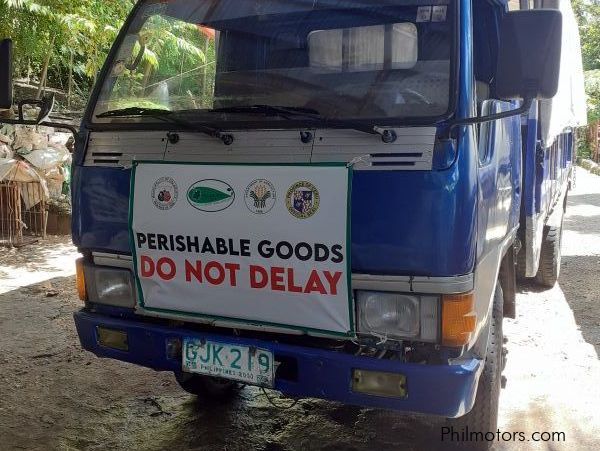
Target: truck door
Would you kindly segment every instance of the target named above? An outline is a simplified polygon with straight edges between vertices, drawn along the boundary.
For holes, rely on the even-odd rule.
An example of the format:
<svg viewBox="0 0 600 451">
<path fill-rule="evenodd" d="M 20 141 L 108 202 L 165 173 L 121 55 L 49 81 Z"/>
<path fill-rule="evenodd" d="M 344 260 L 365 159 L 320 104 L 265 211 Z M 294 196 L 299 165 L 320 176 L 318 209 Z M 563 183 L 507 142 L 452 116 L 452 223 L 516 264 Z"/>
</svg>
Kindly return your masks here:
<svg viewBox="0 0 600 451">
<path fill-rule="evenodd" d="M 478 179 L 479 186 L 478 199 L 479 197 L 478 230 L 483 252 L 499 245 L 502 240 L 518 226 L 521 191 L 521 156 L 520 119 L 513 117 L 484 124 L 480 127 L 479 140 L 479 157 L 480 163 Z M 482 103 L 482 114 L 493 114 L 515 108 L 511 103 L 494 100 L 487 100 Z"/>
<path fill-rule="evenodd" d="M 522 163 L 521 150 L 520 118 L 515 117 L 481 124 L 478 130 L 478 149 L 479 159 L 478 184 L 478 260 L 484 258 L 487 253 L 496 248 L 503 239 L 517 227 L 519 220 L 519 213 L 521 194 L 521 169 Z M 493 7 L 488 2 L 477 2 L 474 6 L 474 71 L 476 99 L 479 114 L 484 116 L 514 109 L 516 104 L 494 100 L 494 77 L 498 48 L 498 26 L 501 10 Z"/>
</svg>

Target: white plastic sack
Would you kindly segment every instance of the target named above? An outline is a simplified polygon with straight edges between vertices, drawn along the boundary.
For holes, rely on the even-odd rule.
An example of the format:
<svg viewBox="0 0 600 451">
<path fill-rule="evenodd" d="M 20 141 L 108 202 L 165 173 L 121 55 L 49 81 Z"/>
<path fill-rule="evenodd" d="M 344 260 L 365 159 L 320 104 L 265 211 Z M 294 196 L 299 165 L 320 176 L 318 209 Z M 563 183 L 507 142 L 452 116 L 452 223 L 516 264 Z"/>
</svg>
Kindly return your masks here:
<svg viewBox="0 0 600 451">
<path fill-rule="evenodd" d="M 12 144 L 13 140 L 10 136 L 0 133 L 0 143 L 6 144 L 8 145 Z"/>
<path fill-rule="evenodd" d="M 0 124 L 0 134 L 9 138 L 12 143 L 12 138 L 14 135 L 15 128 L 13 125 L 9 124 Z"/>
<path fill-rule="evenodd" d="M 14 155 L 12 150 L 10 146 L 6 144 L 0 142 L 0 159 L 9 159 L 13 158 Z"/>
<path fill-rule="evenodd" d="M 20 154 L 26 154 L 34 150 L 43 149 L 48 147 L 48 137 L 36 131 L 35 128 L 26 126 L 21 126 L 16 128 L 15 133 L 15 137 L 13 145 L 13 149 Z"/>
<path fill-rule="evenodd" d="M 53 148 L 49 148 L 41 150 L 35 150 L 28 154 L 23 156 L 24 158 L 36 168 L 44 170 L 48 170 L 64 164 L 70 157 L 69 153 Z"/>
<path fill-rule="evenodd" d="M 72 133 L 57 132 L 53 132 L 49 137 L 49 146 L 61 150 L 67 148 L 66 144 L 72 136 Z"/>
<path fill-rule="evenodd" d="M 63 184 L 65 180 L 65 176 L 62 167 L 55 167 L 45 172 L 44 176 L 46 180 L 48 188 L 50 198 L 55 199 L 60 198 L 62 194 Z"/>
</svg>

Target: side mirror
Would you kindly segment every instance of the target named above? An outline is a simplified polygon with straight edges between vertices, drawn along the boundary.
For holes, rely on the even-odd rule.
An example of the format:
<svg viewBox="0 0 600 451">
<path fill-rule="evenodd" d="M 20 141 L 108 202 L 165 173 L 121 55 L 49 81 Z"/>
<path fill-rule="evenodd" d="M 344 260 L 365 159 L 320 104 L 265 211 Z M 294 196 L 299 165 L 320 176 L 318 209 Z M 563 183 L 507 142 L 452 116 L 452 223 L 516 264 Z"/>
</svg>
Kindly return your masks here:
<svg viewBox="0 0 600 451">
<path fill-rule="evenodd" d="M 77 140 L 79 133 L 77 128 L 70 124 L 66 124 L 49 122 L 50 117 L 55 105 L 55 97 L 53 94 L 40 100 L 25 100 L 18 103 L 18 118 L 6 117 L 0 117 L 0 124 L 29 125 L 37 125 L 41 124 L 51 127 L 68 130 L 72 133 Z M 10 39 L 0 40 L 0 110 L 13 108 L 13 91 L 12 62 L 13 44 Z M 40 110 L 36 120 L 25 120 L 23 112 L 23 105 L 27 104 L 39 106 Z"/>
<path fill-rule="evenodd" d="M 8 109 L 12 107 L 13 101 L 12 65 L 12 49 L 13 45 L 11 40 L 5 39 L 0 42 L 0 109 Z"/>
<path fill-rule="evenodd" d="M 51 115 L 54 109 L 55 105 L 55 94 L 51 94 L 48 96 L 44 97 L 41 101 L 39 105 L 40 107 L 40 111 L 37 118 L 36 122 L 39 124 L 49 121 Z"/>
<path fill-rule="evenodd" d="M 496 95 L 502 99 L 511 99 L 520 98 L 527 100 L 553 98 L 558 90 L 561 61 L 562 37 L 562 14 L 559 10 L 543 9 L 537 10 L 514 11 L 506 14 L 502 20 L 500 31 L 500 40 L 496 80 Z"/>
</svg>

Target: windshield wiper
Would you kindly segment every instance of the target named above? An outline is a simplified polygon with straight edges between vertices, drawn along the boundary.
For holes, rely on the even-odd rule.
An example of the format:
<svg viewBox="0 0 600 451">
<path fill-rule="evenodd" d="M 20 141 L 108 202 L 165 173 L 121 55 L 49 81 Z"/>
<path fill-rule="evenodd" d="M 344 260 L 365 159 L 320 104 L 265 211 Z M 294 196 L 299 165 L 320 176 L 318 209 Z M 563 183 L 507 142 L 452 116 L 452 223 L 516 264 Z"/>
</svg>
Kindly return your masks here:
<svg viewBox="0 0 600 451">
<path fill-rule="evenodd" d="M 212 113 L 252 114 L 260 114 L 278 116 L 289 121 L 295 118 L 302 117 L 322 122 L 326 125 L 332 125 L 346 127 L 369 134 L 380 134 L 384 143 L 392 143 L 396 141 L 397 136 L 394 130 L 382 128 L 374 125 L 373 126 L 365 125 L 349 120 L 337 119 L 333 119 L 323 116 L 316 110 L 310 108 L 264 105 L 253 105 L 249 106 L 236 106 L 213 109 L 208 111 Z"/>
<path fill-rule="evenodd" d="M 172 113 L 168 110 L 164 109 L 153 108 L 133 107 L 123 108 L 124 109 L 110 110 L 96 115 L 97 118 L 128 117 L 143 116 L 147 116 L 168 114 Z"/>
<path fill-rule="evenodd" d="M 231 145 L 234 140 L 233 135 L 224 133 L 220 128 L 205 125 L 192 123 L 174 116 L 172 111 L 162 109 L 137 107 L 130 107 L 122 109 L 112 110 L 97 115 L 96 118 L 142 117 L 148 117 L 161 120 L 181 127 L 187 130 L 203 133 L 221 140 L 226 145 Z"/>
</svg>

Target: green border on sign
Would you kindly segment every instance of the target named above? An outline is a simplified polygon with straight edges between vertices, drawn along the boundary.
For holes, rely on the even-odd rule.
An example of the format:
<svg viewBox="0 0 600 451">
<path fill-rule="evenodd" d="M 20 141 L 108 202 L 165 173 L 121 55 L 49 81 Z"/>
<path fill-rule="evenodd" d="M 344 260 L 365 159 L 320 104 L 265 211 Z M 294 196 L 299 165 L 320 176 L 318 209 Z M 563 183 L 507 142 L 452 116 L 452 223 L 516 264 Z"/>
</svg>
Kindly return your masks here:
<svg viewBox="0 0 600 451">
<path fill-rule="evenodd" d="M 353 169 L 342 163 L 266 163 L 262 164 L 256 163 L 213 163 L 154 161 L 139 160 L 133 162 L 132 167 L 130 187 L 130 197 L 128 219 L 130 246 L 133 259 L 134 277 L 139 297 L 140 306 L 147 311 L 189 317 L 201 318 L 209 320 L 218 320 L 262 327 L 272 327 L 338 337 L 355 337 L 355 311 L 352 290 L 351 239 L 351 201 Z M 145 307 L 144 295 L 138 273 L 137 257 L 133 227 L 133 211 L 134 205 L 136 172 L 139 164 L 158 165 L 183 165 L 206 166 L 235 166 L 246 167 L 250 166 L 293 167 L 345 167 L 348 173 L 346 242 L 347 260 L 347 274 L 349 317 L 350 330 L 346 333 L 268 322 L 251 320 L 232 317 L 224 317 L 212 315 L 149 307 Z"/>
</svg>

